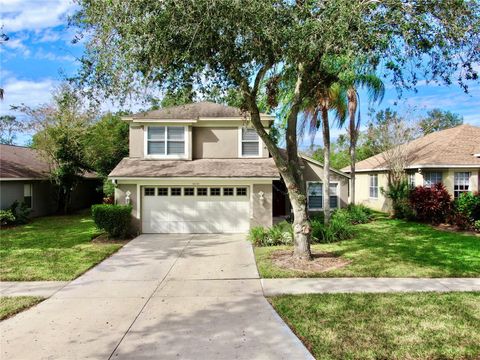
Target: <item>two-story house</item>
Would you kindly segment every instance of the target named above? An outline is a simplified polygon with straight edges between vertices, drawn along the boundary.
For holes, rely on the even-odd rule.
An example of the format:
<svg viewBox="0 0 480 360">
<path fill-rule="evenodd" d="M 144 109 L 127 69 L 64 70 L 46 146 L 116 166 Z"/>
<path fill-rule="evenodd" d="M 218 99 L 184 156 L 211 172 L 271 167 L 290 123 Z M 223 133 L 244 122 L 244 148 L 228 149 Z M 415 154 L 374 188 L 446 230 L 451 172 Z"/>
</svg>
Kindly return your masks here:
<svg viewBox="0 0 480 360">
<path fill-rule="evenodd" d="M 115 200 L 117 204 L 130 203 L 133 207 L 134 224 L 141 233 L 245 233 L 252 225 L 272 226 L 274 216 L 286 216 L 290 212 L 288 197 L 273 160 L 265 146 L 240 109 L 209 102 L 201 102 L 142 113 L 123 118 L 130 124 L 130 156 L 122 160 L 109 176 L 116 185 Z M 308 191 L 308 207 L 311 212 L 323 210 L 324 187 L 321 180 L 323 172 L 322 165 L 314 160 L 302 155 L 303 168 Z M 348 175 L 332 169 L 332 181 L 329 189 L 331 196 L 330 204 L 333 209 L 345 205 L 348 198 Z M 275 118 L 262 113 L 261 120 L 267 130 L 272 124 Z"/>
</svg>

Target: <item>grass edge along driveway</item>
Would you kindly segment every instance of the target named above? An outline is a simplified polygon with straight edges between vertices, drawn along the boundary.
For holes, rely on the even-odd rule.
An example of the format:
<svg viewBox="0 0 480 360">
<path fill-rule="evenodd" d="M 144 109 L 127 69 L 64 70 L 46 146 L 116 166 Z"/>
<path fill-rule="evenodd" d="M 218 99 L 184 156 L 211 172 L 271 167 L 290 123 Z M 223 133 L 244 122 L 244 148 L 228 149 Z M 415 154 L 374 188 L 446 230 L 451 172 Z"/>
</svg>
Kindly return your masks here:
<svg viewBox="0 0 480 360">
<path fill-rule="evenodd" d="M 45 299 L 41 297 L 25 296 L 0 296 L 0 321 L 8 318 L 35 305 L 44 300 Z"/>
<path fill-rule="evenodd" d="M 480 277 L 480 237 L 476 236 L 439 230 L 435 229 L 428 225 L 383 217 L 379 217 L 372 222 L 355 226 L 356 234 L 354 238 L 337 243 L 312 245 L 312 250 L 331 252 L 352 262 L 344 267 L 320 273 L 296 271 L 278 267 L 271 261 L 271 253 L 278 250 L 293 249 L 287 246 L 255 247 L 254 250 L 258 269 L 262 278 L 317 277 L 449 277 Z"/>
<path fill-rule="evenodd" d="M 480 352 L 480 292 L 460 293 L 445 293 L 357 294 L 336 294 L 290 295 L 271 297 L 269 301 L 278 313 L 317 359 L 479 359 Z"/>
<path fill-rule="evenodd" d="M 32 281 L 51 280 L 66 281 L 74 279 L 115 252 L 122 247 L 123 243 L 114 242 L 100 243 L 92 242 L 92 238 L 99 233 L 88 213 L 81 215 L 52 216 L 37 218 L 25 225 L 0 230 L 0 280 L 5 281 Z"/>
</svg>

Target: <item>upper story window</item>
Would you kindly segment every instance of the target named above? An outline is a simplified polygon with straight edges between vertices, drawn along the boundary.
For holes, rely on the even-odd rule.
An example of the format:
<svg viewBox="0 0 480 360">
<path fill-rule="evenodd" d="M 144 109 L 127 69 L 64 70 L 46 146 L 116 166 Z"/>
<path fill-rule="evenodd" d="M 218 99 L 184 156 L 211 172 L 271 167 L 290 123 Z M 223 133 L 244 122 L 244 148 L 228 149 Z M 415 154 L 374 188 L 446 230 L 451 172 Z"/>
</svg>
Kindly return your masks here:
<svg viewBox="0 0 480 360">
<path fill-rule="evenodd" d="M 307 182 L 308 204 L 308 209 L 311 210 L 319 210 L 323 209 L 323 184 L 320 182 Z"/>
<path fill-rule="evenodd" d="M 258 135 L 255 129 L 241 127 L 241 143 L 240 149 L 241 157 L 260 157 L 260 140 Z"/>
<path fill-rule="evenodd" d="M 369 197 L 374 199 L 378 198 L 378 174 L 373 174 L 369 175 Z"/>
<path fill-rule="evenodd" d="M 186 127 L 182 126 L 148 126 L 147 129 L 146 150 L 146 154 L 150 156 L 169 157 L 184 157 L 186 148 L 185 140 L 186 138 Z"/>
<path fill-rule="evenodd" d="M 469 191 L 470 177 L 470 172 L 455 172 L 454 177 L 454 199 L 458 199 L 462 193 L 465 193 Z"/>
<path fill-rule="evenodd" d="M 432 187 L 434 185 L 438 183 L 442 183 L 443 179 L 442 178 L 442 173 L 440 172 L 425 172 L 424 175 L 424 186 L 428 187 Z"/>
</svg>

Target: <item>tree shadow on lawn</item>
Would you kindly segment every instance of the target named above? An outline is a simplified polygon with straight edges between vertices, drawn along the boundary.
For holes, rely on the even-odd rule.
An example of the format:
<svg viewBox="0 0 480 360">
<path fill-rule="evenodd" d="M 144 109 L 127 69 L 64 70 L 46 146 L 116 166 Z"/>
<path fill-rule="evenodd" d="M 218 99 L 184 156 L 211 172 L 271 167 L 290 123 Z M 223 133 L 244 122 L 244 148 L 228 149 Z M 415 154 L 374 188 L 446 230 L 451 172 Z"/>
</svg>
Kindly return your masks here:
<svg viewBox="0 0 480 360">
<path fill-rule="evenodd" d="M 343 241 L 333 248 L 335 253 L 355 261 L 350 267 L 373 265 L 380 272 L 391 265 L 393 269 L 387 269 L 387 272 L 394 272 L 396 267 L 416 266 L 420 270 L 419 274 L 412 273 L 410 276 L 428 275 L 433 276 L 478 276 L 480 272 L 480 239 L 476 236 L 440 231 L 423 224 L 389 219 L 379 219 L 371 223 L 357 226 L 357 234 L 354 239 Z"/>
</svg>

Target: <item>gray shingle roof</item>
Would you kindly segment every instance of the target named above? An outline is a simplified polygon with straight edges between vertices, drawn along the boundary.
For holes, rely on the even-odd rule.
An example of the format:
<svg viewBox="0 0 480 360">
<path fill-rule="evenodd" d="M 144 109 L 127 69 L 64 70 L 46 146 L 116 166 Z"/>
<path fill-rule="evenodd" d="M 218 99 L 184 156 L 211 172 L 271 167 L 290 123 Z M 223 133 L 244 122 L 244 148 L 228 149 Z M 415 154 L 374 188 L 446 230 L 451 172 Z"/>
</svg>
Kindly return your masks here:
<svg viewBox="0 0 480 360">
<path fill-rule="evenodd" d="M 446 166 L 450 165 L 459 166 L 480 166 L 480 158 L 473 156 L 480 150 L 480 127 L 465 124 L 453 128 L 435 132 L 410 142 L 407 146 L 408 158 L 408 166 Z M 382 153 L 356 163 L 356 171 L 377 170 L 386 169 L 386 163 Z M 341 170 L 350 173 L 350 167 L 346 167 Z"/>
<path fill-rule="evenodd" d="M 230 178 L 237 178 L 262 177 L 266 178 L 279 177 L 279 174 L 272 158 L 252 159 L 199 159 L 190 161 L 188 160 L 147 160 L 139 158 L 124 158 L 109 175 L 109 177 L 132 177 L 136 178 L 141 177 L 207 177 Z"/>
<path fill-rule="evenodd" d="M 232 118 L 245 117 L 245 114 L 238 108 L 228 106 L 206 101 L 164 108 L 157 110 L 135 114 L 131 117 L 136 120 L 141 119 L 172 120 L 196 120 L 200 118 Z M 261 114 L 263 116 L 268 116 L 267 114 Z"/>
<path fill-rule="evenodd" d="M 11 179 L 19 178 L 40 179 L 46 179 L 49 175 L 49 166 L 46 161 L 43 160 L 34 149 L 26 147 L 7 145 L 0 145 L 0 178 Z"/>
</svg>

